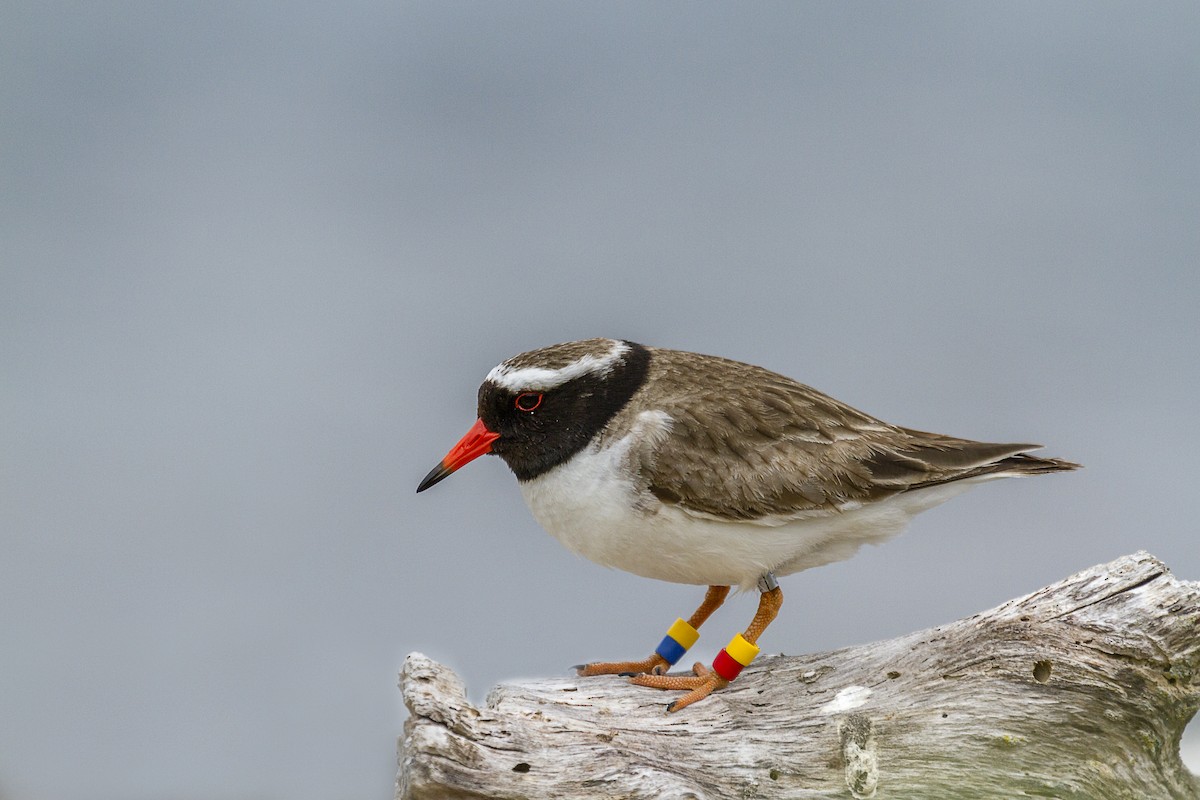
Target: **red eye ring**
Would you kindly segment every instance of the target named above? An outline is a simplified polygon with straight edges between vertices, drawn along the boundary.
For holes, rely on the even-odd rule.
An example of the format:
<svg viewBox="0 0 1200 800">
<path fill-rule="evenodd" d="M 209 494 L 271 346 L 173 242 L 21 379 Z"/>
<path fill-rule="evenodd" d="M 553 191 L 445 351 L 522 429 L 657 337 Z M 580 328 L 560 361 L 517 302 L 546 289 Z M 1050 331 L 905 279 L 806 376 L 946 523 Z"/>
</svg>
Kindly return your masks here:
<svg viewBox="0 0 1200 800">
<path fill-rule="evenodd" d="M 528 413 L 537 409 L 541 404 L 543 400 L 543 393 L 524 392 L 517 395 L 514 401 L 514 405 L 517 410 Z"/>
</svg>

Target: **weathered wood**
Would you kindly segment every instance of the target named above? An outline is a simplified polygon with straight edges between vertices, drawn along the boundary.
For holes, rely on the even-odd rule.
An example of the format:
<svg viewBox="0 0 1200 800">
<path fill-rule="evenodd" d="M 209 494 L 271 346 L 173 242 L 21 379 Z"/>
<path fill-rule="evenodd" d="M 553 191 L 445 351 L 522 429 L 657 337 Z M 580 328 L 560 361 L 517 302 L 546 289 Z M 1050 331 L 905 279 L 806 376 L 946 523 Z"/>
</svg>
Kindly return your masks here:
<svg viewBox="0 0 1200 800">
<path fill-rule="evenodd" d="M 1200 704 L 1200 583 L 1177 581 L 1163 564 L 1145 552 L 1114 560 L 968 619 L 883 642 L 812 655 L 760 657 L 731 687 L 676 715 L 665 714 L 663 695 L 611 677 L 546 679 L 495 687 L 481 709 L 468 702 L 460 679 L 447 668 L 415 652 L 404 663 L 400 685 L 410 713 L 402 739 L 397 794 L 401 800 L 424 798 L 947 798 L 1200 798 L 1200 782 L 1179 761 L 1179 737 Z"/>
</svg>

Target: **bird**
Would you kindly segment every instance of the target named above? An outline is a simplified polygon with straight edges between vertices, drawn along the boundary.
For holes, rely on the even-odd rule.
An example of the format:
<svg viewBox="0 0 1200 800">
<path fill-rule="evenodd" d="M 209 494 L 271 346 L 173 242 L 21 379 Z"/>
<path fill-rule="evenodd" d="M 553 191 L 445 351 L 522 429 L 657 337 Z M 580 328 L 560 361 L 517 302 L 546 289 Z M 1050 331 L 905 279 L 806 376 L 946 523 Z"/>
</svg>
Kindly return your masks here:
<svg viewBox="0 0 1200 800">
<path fill-rule="evenodd" d="M 685 692 L 666 706 L 669 713 L 680 710 L 727 686 L 759 653 L 758 641 L 783 604 L 778 578 L 852 557 L 865 543 L 879 543 L 903 531 L 912 517 L 988 480 L 1075 470 L 1078 463 L 1028 454 L 1042 445 L 1023 443 L 987 443 L 906 428 L 884 422 L 782 374 L 734 360 L 608 338 L 593 338 L 543 347 L 505 359 L 487 374 L 478 391 L 476 423 L 417 486 L 421 493 L 485 453 L 499 456 L 514 473 L 525 501 L 537 522 L 571 551 L 599 564 L 652 579 L 707 587 L 702 603 L 687 620 L 678 618 L 648 658 L 583 664 L 574 667 L 579 676 L 623 675 L 639 686 Z M 734 589 L 759 592 L 759 604 L 751 623 L 718 653 L 711 666 L 697 662 L 689 673 L 669 672 L 699 637 L 699 629 Z"/>
</svg>

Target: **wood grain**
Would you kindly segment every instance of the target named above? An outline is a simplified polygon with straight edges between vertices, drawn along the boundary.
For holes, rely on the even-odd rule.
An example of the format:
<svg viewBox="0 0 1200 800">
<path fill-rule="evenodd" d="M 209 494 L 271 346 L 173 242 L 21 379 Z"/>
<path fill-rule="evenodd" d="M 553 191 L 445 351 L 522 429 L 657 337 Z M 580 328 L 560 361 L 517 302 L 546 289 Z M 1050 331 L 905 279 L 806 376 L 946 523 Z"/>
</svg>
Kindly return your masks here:
<svg viewBox="0 0 1200 800">
<path fill-rule="evenodd" d="M 679 714 L 665 714 L 663 695 L 606 677 L 546 679 L 497 686 L 481 708 L 468 703 L 462 681 L 449 669 L 415 652 L 404 663 L 400 685 L 409 713 L 400 747 L 397 798 L 870 798 L 1177 798 L 1200 799 L 1200 782 L 1179 759 L 1179 737 L 1200 704 L 1200 583 L 1179 581 L 1154 556 L 1141 552 L 1092 568 L 971 618 L 886 641 L 821 654 L 762 656 L 728 688 Z"/>
</svg>

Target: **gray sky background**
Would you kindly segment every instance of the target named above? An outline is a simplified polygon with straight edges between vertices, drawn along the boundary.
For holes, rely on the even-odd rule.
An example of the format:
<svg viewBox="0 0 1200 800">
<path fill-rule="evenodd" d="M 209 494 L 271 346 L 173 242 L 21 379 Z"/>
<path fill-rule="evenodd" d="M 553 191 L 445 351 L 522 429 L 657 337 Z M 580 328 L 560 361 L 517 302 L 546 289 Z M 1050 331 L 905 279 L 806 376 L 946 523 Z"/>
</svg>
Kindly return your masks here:
<svg viewBox="0 0 1200 800">
<path fill-rule="evenodd" d="M 6 800 L 319 800 L 389 796 L 403 711 L 394 681 L 404 654 L 418 649 L 459 669 L 477 699 L 499 680 L 558 672 L 587 659 L 644 656 L 701 590 L 637 579 L 575 559 L 535 526 L 502 462 L 485 458 L 419 498 L 414 485 L 473 422 L 475 389 L 488 368 L 511 354 L 550 343 L 600 334 L 739 358 L 791 375 L 892 422 L 980 439 L 1044 441 L 1048 453 L 1086 463 L 1083 473 L 987 485 L 920 518 L 905 536 L 850 561 L 786 579 L 784 612 L 763 639 L 767 651 L 807 652 L 888 637 L 971 614 L 1098 562 L 1147 548 L 1185 578 L 1200 579 L 1195 513 L 1200 377 L 1200 6 L 1194 3 L 819 4 L 573 3 L 5 3 L 0 13 L 0 792 Z M 695 655 L 707 658 L 753 614 L 754 598 L 741 596 L 716 615 Z"/>
</svg>

